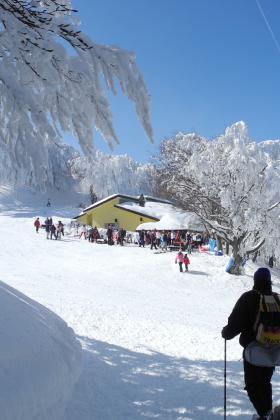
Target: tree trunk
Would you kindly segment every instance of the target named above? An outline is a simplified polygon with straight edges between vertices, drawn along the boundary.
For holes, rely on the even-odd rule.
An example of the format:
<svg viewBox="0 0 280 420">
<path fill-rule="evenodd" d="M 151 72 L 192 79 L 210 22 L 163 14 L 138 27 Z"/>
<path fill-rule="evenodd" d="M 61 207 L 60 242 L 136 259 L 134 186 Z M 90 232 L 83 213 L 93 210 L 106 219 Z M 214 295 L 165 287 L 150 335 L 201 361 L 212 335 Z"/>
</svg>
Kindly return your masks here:
<svg viewBox="0 0 280 420">
<path fill-rule="evenodd" d="M 239 275 L 241 274 L 243 257 L 240 253 L 240 245 L 238 240 L 236 239 L 235 238 L 233 245 L 233 250 L 232 248 L 234 263 L 235 263 L 234 266 L 231 271 L 232 274 Z"/>
<path fill-rule="evenodd" d="M 217 236 L 217 250 L 219 251 L 223 251 L 222 242 L 222 238 L 219 236 Z"/>
<path fill-rule="evenodd" d="M 229 255 L 229 244 L 230 243 L 226 242 L 226 255 Z"/>
</svg>

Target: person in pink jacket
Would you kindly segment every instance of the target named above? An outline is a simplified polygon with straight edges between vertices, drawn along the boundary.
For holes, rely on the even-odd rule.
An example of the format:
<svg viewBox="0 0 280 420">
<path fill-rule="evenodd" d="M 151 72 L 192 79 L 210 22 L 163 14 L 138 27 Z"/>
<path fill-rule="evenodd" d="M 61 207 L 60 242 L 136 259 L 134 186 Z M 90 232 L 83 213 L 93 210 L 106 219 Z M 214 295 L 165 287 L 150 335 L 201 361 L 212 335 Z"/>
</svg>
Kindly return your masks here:
<svg viewBox="0 0 280 420">
<path fill-rule="evenodd" d="M 179 264 L 179 268 L 180 272 L 183 272 L 183 270 L 184 256 L 182 252 L 183 251 L 179 251 L 175 259 L 175 264 L 179 263 L 177 264 Z"/>
</svg>

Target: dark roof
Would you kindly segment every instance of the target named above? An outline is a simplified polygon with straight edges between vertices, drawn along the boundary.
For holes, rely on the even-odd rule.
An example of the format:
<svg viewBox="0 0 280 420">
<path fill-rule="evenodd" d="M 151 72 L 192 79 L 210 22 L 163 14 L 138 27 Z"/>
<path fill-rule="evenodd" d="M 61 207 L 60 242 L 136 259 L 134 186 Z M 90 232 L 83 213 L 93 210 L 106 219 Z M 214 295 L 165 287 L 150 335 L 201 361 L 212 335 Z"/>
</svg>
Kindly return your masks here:
<svg viewBox="0 0 280 420">
<path fill-rule="evenodd" d="M 146 201 L 151 202 L 156 202 L 166 204 L 175 204 L 171 201 L 166 199 L 156 198 L 158 197 L 149 196 L 145 195 L 144 198 L 145 196 Z"/>
<path fill-rule="evenodd" d="M 135 201 L 136 202 L 138 202 L 138 197 L 134 196 L 119 194 L 114 194 L 104 199 L 100 200 L 93 204 L 87 207 L 83 210 L 84 213 L 88 212 L 87 211 L 100 206 L 101 205 L 112 200 L 113 199 L 117 197 L 119 197 Z"/>
</svg>

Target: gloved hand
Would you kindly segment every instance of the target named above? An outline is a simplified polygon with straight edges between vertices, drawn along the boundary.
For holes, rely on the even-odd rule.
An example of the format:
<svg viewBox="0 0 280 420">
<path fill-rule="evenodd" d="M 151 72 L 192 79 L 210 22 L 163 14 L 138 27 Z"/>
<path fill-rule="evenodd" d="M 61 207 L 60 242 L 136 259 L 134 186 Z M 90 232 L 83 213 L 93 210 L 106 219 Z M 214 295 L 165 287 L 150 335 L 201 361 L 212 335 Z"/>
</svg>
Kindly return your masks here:
<svg viewBox="0 0 280 420">
<path fill-rule="evenodd" d="M 225 326 L 222 330 L 221 332 L 222 338 L 226 339 L 227 338 L 226 335 L 227 337 L 226 332 L 227 327 Z"/>
</svg>

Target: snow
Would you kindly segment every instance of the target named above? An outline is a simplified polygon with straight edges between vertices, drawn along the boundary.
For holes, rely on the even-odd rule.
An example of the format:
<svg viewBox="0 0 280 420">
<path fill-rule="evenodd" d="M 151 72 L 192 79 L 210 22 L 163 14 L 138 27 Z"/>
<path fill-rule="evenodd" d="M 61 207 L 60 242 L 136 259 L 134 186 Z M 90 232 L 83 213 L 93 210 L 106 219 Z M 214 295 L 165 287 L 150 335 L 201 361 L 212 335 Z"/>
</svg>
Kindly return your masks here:
<svg viewBox="0 0 280 420">
<path fill-rule="evenodd" d="M 1 390 L 0 405 L 1 419 L 25 420 L 47 420 L 51 418 L 55 420 L 63 418 L 65 407 L 73 390 L 74 385 L 80 373 L 81 357 L 81 349 L 72 330 L 57 316 L 41 305 L 1 281 L 0 286 L 0 299 L 2 318 L 0 326 L 1 345 L 0 358 L 0 378 Z"/>
<path fill-rule="evenodd" d="M 12 209 L 12 196 L 7 197 L 0 194 L 0 231 L 2 246 L 0 250 L 1 270 L 1 309 L 5 322 L 1 323 L 1 339 L 0 408 L 5 404 L 5 413 L 0 420 L 56 418 L 54 414 L 46 418 L 48 407 L 57 407 L 57 418 L 61 413 L 63 420 L 135 420 L 155 418 L 172 420 L 191 419 L 220 419 L 223 415 L 223 388 L 224 344 L 220 332 L 239 295 L 252 287 L 252 275 L 257 266 L 249 262 L 244 276 L 233 276 L 225 272 L 228 256 L 213 256 L 209 253 L 194 253 L 190 255 L 190 273 L 179 273 L 178 266 L 174 264 L 175 254 L 171 252 L 156 254 L 148 248 L 140 248 L 132 244 L 124 247 L 92 244 L 83 239 L 67 235 L 60 241 L 46 240 L 44 229 L 36 235 L 33 223 L 38 215 L 43 221 L 47 214 L 65 222 L 76 214 L 76 208 L 58 206 L 50 209 L 38 205 L 39 197 L 28 197 L 28 205 L 17 199 Z M 228 369 L 228 418 L 249 419 L 254 411 L 243 389 L 242 351 L 237 338 L 227 343 Z M 76 353 L 78 347 L 66 326 L 58 317 L 62 318 L 74 332 L 82 347 L 82 372 L 70 396 L 70 389 L 77 375 L 78 359 L 73 363 L 75 372 L 70 377 L 69 356 Z M 15 339 L 25 331 L 31 331 L 32 342 L 26 339 L 26 354 Z M 280 399 L 279 374 L 274 375 L 274 403 Z M 274 268 L 272 275 L 275 290 L 279 292 L 280 272 Z M 51 369 L 60 360 L 56 373 Z M 11 377 L 11 387 L 6 377 Z M 21 391 L 22 399 L 16 397 Z M 35 410 L 41 414 L 34 417 Z M 67 400 L 67 409 L 62 415 Z"/>
<path fill-rule="evenodd" d="M 145 229 L 146 230 L 156 229 L 163 230 L 190 229 L 190 230 L 203 231 L 205 230 L 200 221 L 198 217 L 193 213 L 183 211 L 169 203 L 163 203 L 148 201 L 147 200 L 144 207 L 140 207 L 137 203 L 129 202 L 122 203 L 119 207 L 124 207 L 124 208 L 140 212 L 148 216 L 152 216 L 161 219 L 157 222 L 149 222 L 140 224 L 137 228 L 137 230 Z"/>
</svg>

